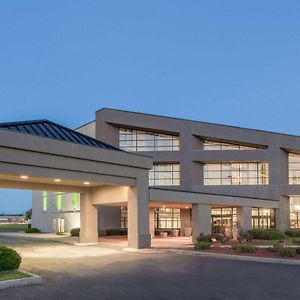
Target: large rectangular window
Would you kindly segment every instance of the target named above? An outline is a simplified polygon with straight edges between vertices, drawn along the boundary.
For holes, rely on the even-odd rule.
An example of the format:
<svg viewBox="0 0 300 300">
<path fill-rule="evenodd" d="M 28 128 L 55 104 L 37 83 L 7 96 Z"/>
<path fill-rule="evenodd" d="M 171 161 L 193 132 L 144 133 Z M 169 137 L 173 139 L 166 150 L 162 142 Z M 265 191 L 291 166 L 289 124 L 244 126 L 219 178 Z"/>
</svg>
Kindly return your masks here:
<svg viewBox="0 0 300 300">
<path fill-rule="evenodd" d="M 289 184 L 300 184 L 300 155 L 293 154 L 289 154 L 288 157 L 289 176 Z"/>
<path fill-rule="evenodd" d="M 265 185 L 269 183 L 268 167 L 268 163 L 260 162 L 231 162 L 229 163 L 210 163 L 204 165 L 204 185 Z"/>
<path fill-rule="evenodd" d="M 152 186 L 175 186 L 180 185 L 180 164 L 174 163 L 172 164 L 154 164 L 152 169 L 149 172 L 149 185 Z"/>
<path fill-rule="evenodd" d="M 180 209 L 164 208 L 158 208 L 156 209 L 155 210 L 155 229 L 179 229 L 180 227 Z"/>
<path fill-rule="evenodd" d="M 203 143 L 203 150 L 251 150 L 260 149 L 264 147 L 250 146 L 244 145 L 231 143 L 227 143 L 216 141 L 211 141 L 205 140 Z"/>
<path fill-rule="evenodd" d="M 300 196 L 291 196 L 290 199 L 290 228 L 296 229 L 300 229 Z"/>
<path fill-rule="evenodd" d="M 266 229 L 267 228 L 274 228 L 276 227 L 275 216 L 275 209 L 263 208 L 252 208 L 252 227 L 253 229 L 260 228 Z"/>
<path fill-rule="evenodd" d="M 222 208 L 212 208 L 211 212 L 212 224 L 212 232 L 213 234 L 220 233 L 224 234 L 227 228 L 231 229 L 236 226 L 237 222 L 237 211 L 235 207 L 226 207 Z"/>
<path fill-rule="evenodd" d="M 175 151 L 179 150 L 180 139 L 179 136 L 173 135 L 165 134 L 129 129 L 119 128 L 119 147 L 124 150 L 133 152 L 140 151 Z"/>
</svg>

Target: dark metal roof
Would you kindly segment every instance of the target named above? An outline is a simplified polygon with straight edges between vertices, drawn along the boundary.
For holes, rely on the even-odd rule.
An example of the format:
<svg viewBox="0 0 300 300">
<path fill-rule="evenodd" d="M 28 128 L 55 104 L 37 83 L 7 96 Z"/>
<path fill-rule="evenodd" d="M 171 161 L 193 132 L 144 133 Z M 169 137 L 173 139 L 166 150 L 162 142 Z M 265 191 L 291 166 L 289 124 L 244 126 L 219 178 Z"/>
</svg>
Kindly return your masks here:
<svg viewBox="0 0 300 300">
<path fill-rule="evenodd" d="M 118 148 L 110 145 L 98 140 L 78 132 L 74 130 L 70 129 L 48 120 L 34 120 L 32 121 L 27 121 L 4 123 L 0 123 L 0 128 L 17 132 L 29 134 L 53 139 L 63 141 L 84 145 L 105 149 L 123 151 Z"/>
</svg>

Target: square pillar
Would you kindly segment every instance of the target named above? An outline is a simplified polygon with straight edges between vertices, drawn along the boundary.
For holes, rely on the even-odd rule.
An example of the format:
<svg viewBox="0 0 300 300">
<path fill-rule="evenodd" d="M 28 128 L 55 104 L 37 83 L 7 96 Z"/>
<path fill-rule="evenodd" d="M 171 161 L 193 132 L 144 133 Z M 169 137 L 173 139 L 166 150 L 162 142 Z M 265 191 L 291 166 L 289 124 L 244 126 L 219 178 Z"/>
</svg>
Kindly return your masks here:
<svg viewBox="0 0 300 300">
<path fill-rule="evenodd" d="M 290 229 L 290 210 L 289 197 L 281 196 L 279 202 L 279 209 L 276 209 L 276 227 L 284 232 Z"/>
<path fill-rule="evenodd" d="M 155 210 L 154 208 L 150 208 L 149 216 L 149 220 L 150 230 L 151 238 L 155 238 Z"/>
<path fill-rule="evenodd" d="M 193 204 L 192 207 L 192 238 L 194 242 L 196 238 L 201 233 L 206 234 L 204 235 L 211 234 L 211 207 L 210 205 L 202 204 Z"/>
<path fill-rule="evenodd" d="M 91 192 L 89 191 L 84 192 L 86 193 L 81 193 L 80 196 L 80 243 L 97 243 L 98 241 L 98 212 L 96 206 L 93 205 L 93 196 Z"/>
<path fill-rule="evenodd" d="M 191 215 L 191 210 L 189 209 L 180 209 L 180 225 L 181 223 L 180 234 L 182 236 L 184 236 L 184 229 L 187 228 L 192 228 Z"/>
<path fill-rule="evenodd" d="M 252 229 L 252 207 L 237 207 L 237 221 L 240 227 L 240 228 L 244 233 Z"/>
<path fill-rule="evenodd" d="M 151 247 L 151 239 L 149 227 L 149 215 L 148 174 L 146 176 L 141 178 L 137 178 L 137 184 L 133 187 L 128 187 L 128 247 L 138 249 L 143 248 L 147 248 Z"/>
</svg>

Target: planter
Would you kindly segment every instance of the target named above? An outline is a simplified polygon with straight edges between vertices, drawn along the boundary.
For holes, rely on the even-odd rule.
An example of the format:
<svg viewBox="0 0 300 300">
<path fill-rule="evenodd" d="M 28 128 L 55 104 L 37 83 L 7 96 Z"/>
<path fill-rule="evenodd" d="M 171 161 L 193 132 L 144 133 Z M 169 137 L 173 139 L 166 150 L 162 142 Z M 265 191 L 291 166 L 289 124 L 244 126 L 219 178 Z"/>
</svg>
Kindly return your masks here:
<svg viewBox="0 0 300 300">
<path fill-rule="evenodd" d="M 179 235 L 179 230 L 172 230 L 172 237 L 178 237 Z"/>
<path fill-rule="evenodd" d="M 189 237 L 192 235 L 192 228 L 188 227 L 187 227 L 185 228 L 184 229 L 184 236 Z"/>
<path fill-rule="evenodd" d="M 168 233 L 166 232 L 160 232 L 160 236 L 163 238 L 167 238 Z"/>
</svg>

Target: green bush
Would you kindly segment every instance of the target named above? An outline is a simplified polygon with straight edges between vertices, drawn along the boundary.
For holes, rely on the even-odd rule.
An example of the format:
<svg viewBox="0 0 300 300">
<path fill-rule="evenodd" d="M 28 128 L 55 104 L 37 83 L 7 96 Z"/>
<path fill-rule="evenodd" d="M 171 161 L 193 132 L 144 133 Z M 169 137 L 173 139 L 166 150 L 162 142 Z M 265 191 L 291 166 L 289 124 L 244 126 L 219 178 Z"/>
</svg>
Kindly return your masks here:
<svg viewBox="0 0 300 300">
<path fill-rule="evenodd" d="M 248 244 L 235 244 L 232 246 L 232 250 L 239 252 L 246 253 L 252 253 L 256 251 L 256 247 L 253 246 Z"/>
<path fill-rule="evenodd" d="M 0 271 L 7 271 L 17 269 L 19 268 L 21 262 L 21 258 L 20 254 L 15 251 L 15 250 L 8 248 L 4 246 L 0 246 Z"/>
<path fill-rule="evenodd" d="M 196 241 L 197 243 L 202 242 L 210 243 L 211 241 L 211 235 L 205 235 L 202 233 L 201 232 L 197 238 L 196 236 Z"/>
<path fill-rule="evenodd" d="M 107 234 L 106 230 L 100 230 L 102 229 L 98 230 L 98 237 L 102 237 L 107 235 Z"/>
<path fill-rule="evenodd" d="M 274 240 L 285 239 L 285 234 L 280 230 L 275 228 L 265 229 L 264 229 L 259 228 L 255 229 L 248 231 L 249 235 L 254 239 L 270 240 Z"/>
<path fill-rule="evenodd" d="M 200 242 L 202 241 L 195 243 L 194 245 L 194 249 L 197 250 L 206 250 L 210 248 L 210 243 L 208 242 Z"/>
<path fill-rule="evenodd" d="M 115 228 L 111 229 L 107 229 L 106 231 L 108 237 L 109 236 L 121 235 L 121 231 L 122 233 L 121 229 Z"/>
<path fill-rule="evenodd" d="M 297 248 L 293 248 L 295 249 L 297 254 L 300 254 L 300 248 L 298 246 Z"/>
<path fill-rule="evenodd" d="M 40 233 L 41 231 L 37 228 L 28 228 L 28 230 L 27 228 L 25 232 L 28 233 Z"/>
<path fill-rule="evenodd" d="M 126 236 L 128 233 L 128 232 L 127 228 L 122 228 L 121 231 L 121 235 L 122 235 Z"/>
<path fill-rule="evenodd" d="M 279 249 L 278 254 L 283 257 L 295 257 L 297 253 L 296 250 L 296 249 L 289 247 L 284 247 L 286 248 Z"/>
<path fill-rule="evenodd" d="M 80 230 L 80 228 L 74 228 L 70 230 L 71 237 L 72 236 L 79 236 Z"/>
<path fill-rule="evenodd" d="M 300 231 L 298 230 L 289 230 L 285 232 L 286 235 L 290 237 L 294 237 L 296 238 L 300 237 Z"/>
</svg>

